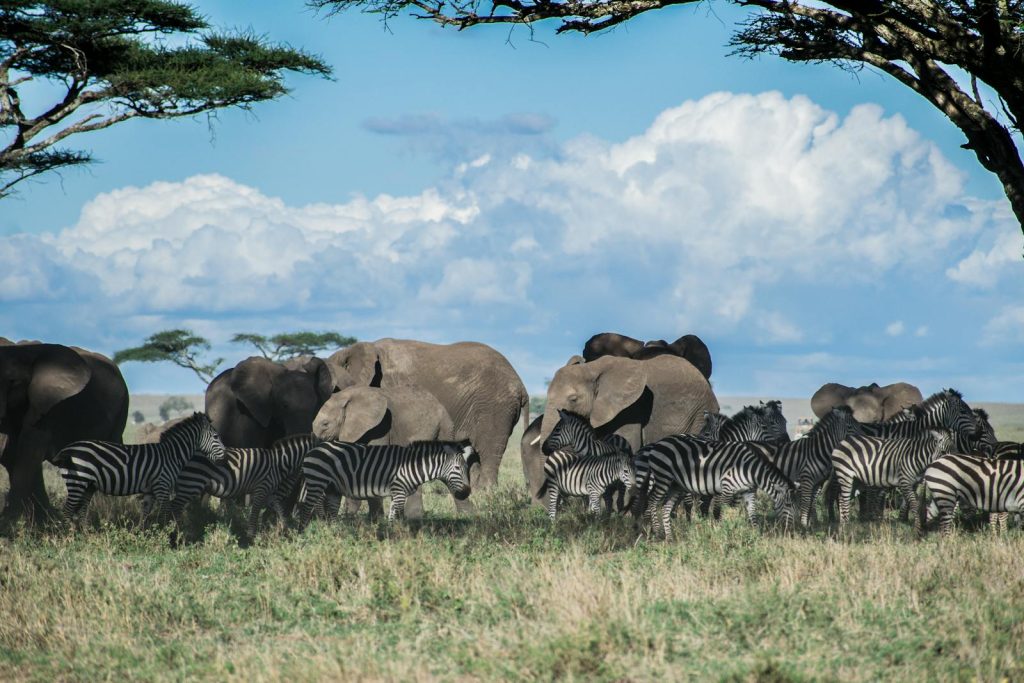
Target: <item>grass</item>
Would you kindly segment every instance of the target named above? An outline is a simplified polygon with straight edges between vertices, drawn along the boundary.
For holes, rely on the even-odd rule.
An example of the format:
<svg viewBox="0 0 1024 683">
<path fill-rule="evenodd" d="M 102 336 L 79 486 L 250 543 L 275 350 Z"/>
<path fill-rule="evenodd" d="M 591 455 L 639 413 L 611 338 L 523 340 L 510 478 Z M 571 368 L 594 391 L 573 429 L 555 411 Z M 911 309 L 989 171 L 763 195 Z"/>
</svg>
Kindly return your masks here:
<svg viewBox="0 0 1024 683">
<path fill-rule="evenodd" d="M 859 524 L 836 538 L 823 529 L 795 535 L 751 527 L 731 508 L 720 521 L 679 522 L 675 542 L 640 541 L 626 518 L 593 519 L 571 508 L 552 525 L 539 508 L 528 508 L 514 436 L 496 490 L 473 493 L 478 513 L 460 518 L 439 485 L 430 485 L 425 496 L 427 515 L 422 523 L 371 523 L 362 516 L 312 524 L 305 534 L 271 529 L 248 548 L 239 542 L 243 512 L 200 511 L 187 520 L 190 542 L 172 550 L 166 530 L 140 530 L 137 501 L 96 497 L 86 530 L 9 528 L 0 535 L 0 680 L 151 679 L 155 680 L 484 679 L 652 680 L 693 678 L 735 681 L 845 680 L 1024 680 L 1024 530 L 997 537 L 983 530 L 918 541 L 909 527 L 892 520 Z M 61 488 L 49 469 L 48 483 L 58 499 Z"/>
</svg>

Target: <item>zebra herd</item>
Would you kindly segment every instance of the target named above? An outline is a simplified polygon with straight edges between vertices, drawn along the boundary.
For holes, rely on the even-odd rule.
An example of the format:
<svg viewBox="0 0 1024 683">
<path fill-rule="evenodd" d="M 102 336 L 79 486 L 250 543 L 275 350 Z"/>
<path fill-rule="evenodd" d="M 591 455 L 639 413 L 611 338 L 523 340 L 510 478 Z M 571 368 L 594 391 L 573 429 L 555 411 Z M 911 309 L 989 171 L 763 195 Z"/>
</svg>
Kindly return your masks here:
<svg viewBox="0 0 1024 683">
<path fill-rule="evenodd" d="M 223 499 L 251 498 L 251 509 L 246 530 L 251 538 L 258 530 L 262 512 L 272 508 L 283 521 L 290 503 L 297 497 L 301 528 L 307 524 L 315 511 L 330 511 L 332 505 L 323 505 L 326 492 L 359 500 L 390 496 L 392 500 L 388 517 L 391 521 L 403 514 L 406 497 L 427 481 L 442 480 L 456 499 L 464 499 L 470 494 L 469 467 L 477 456 L 470 442 L 417 442 L 404 446 L 377 446 L 338 442 L 323 442 L 310 434 L 285 437 L 268 448 L 225 448 L 206 414 L 198 412 L 170 428 L 156 444 L 129 445 L 99 441 L 80 441 L 63 448 L 53 459 L 68 487 L 63 510 L 65 518 L 78 523 L 95 492 L 116 496 L 142 494 L 144 517 L 156 506 L 158 519 L 162 524 L 172 515 L 177 519 L 190 501 L 205 493 Z"/>
<path fill-rule="evenodd" d="M 596 437 L 585 418 L 560 410 L 560 421 L 542 448 L 546 454 L 544 494 L 549 516 L 555 518 L 562 496 L 588 496 L 591 510 L 597 510 L 602 487 L 633 483 L 632 511 L 652 533 L 670 536 L 673 515 L 681 502 L 688 518 L 696 500 L 713 512 L 738 495 L 744 499 L 749 520 L 755 520 L 754 492 L 761 491 L 770 496 L 779 519 L 787 525 L 798 510 L 801 526 L 808 527 L 813 520 L 817 496 L 823 489 L 831 522 L 838 507 L 838 525 L 848 524 L 852 498 L 860 493 L 862 514 L 870 514 L 884 493 L 895 489 L 902 498 L 901 518 L 912 516 L 917 530 L 923 534 L 930 509 L 944 535 L 950 532 L 955 507 L 993 513 L 992 522 L 996 528 L 1006 527 L 1008 512 L 1024 512 L 1024 461 L 1020 444 L 998 442 L 984 410 L 972 410 L 959 392 L 948 388 L 881 424 L 858 423 L 849 407 L 839 405 L 826 414 L 804 437 L 790 442 L 778 400 L 746 407 L 732 417 L 708 412 L 700 435 L 676 434 L 642 447 L 634 454 Z M 917 490 L 921 483 L 932 499 L 931 507 L 922 505 Z"/>
<path fill-rule="evenodd" d="M 818 494 L 823 491 L 830 521 L 848 524 L 851 500 L 860 494 L 862 514 L 871 512 L 891 490 L 899 493 L 901 518 L 911 517 L 921 533 L 929 515 L 937 519 L 941 532 L 949 534 L 956 508 L 989 512 L 996 528 L 1006 527 L 1008 513 L 1024 511 L 1024 460 L 1020 444 L 998 442 L 984 410 L 972 410 L 957 391 L 948 388 L 881 424 L 860 424 L 847 406 L 834 407 L 804 437 L 790 441 L 779 401 L 746 407 L 731 417 L 707 412 L 701 433 L 672 435 L 632 452 L 629 442 L 615 434 L 598 437 L 585 417 L 559 410 L 559 421 L 541 448 L 546 455 L 542 498 L 553 520 L 564 497 L 586 497 L 592 512 L 616 507 L 624 511 L 627 491 L 639 526 L 670 538 L 672 519 L 681 504 L 688 519 L 695 505 L 717 517 L 722 506 L 741 498 L 751 521 L 756 519 L 755 492 L 764 492 L 772 501 L 775 514 L 786 526 L 797 517 L 804 528 L 813 522 Z M 62 449 L 54 458 L 67 487 L 64 515 L 79 522 L 94 492 L 116 495 L 142 494 L 145 514 L 156 508 L 158 520 L 178 519 L 189 502 L 204 494 L 227 499 L 251 498 L 246 530 L 250 537 L 258 532 L 263 512 L 273 510 L 281 521 L 297 504 L 300 529 L 305 527 L 315 513 L 336 514 L 341 496 L 357 500 L 391 498 L 388 520 L 403 516 L 407 497 L 423 484 L 440 479 L 459 501 L 470 495 L 469 469 L 477 454 L 469 442 L 416 442 L 407 446 L 375 446 L 318 439 L 311 434 L 286 437 L 269 448 L 225 448 L 205 413 L 196 413 L 169 429 L 156 444 L 126 445 L 95 441 L 76 442 Z M 917 488 L 922 484 L 932 503 L 925 506 Z"/>
</svg>

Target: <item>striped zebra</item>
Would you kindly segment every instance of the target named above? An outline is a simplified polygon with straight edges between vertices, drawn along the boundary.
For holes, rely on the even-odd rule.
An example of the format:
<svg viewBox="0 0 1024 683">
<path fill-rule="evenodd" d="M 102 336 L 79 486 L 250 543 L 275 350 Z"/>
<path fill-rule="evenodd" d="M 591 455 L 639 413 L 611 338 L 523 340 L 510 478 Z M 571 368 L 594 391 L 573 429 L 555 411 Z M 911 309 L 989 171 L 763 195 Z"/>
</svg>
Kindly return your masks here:
<svg viewBox="0 0 1024 683">
<path fill-rule="evenodd" d="M 667 540 L 671 536 L 671 517 L 679 498 L 678 491 L 694 494 L 727 497 L 759 489 L 765 491 L 774 501 L 776 513 L 788 524 L 792 517 L 793 485 L 778 469 L 745 442 L 712 442 L 694 436 L 682 434 L 670 436 L 641 448 L 637 455 L 646 462 L 645 480 L 638 480 L 639 495 L 634 510 L 643 512 L 644 517 L 651 520 L 653 533 L 657 533 L 659 524 Z M 753 497 L 748 497 L 747 515 L 753 521 Z"/>
<path fill-rule="evenodd" d="M 68 490 L 63 509 L 66 518 L 76 522 L 84 512 L 95 492 L 118 496 L 144 493 L 158 507 L 160 523 L 165 522 L 168 507 L 179 472 L 196 452 L 212 462 L 221 462 L 225 456 L 225 448 L 206 414 L 197 412 L 168 429 L 157 444 L 120 444 L 98 441 L 79 441 L 66 446 L 52 460 L 58 467 Z"/>
<path fill-rule="evenodd" d="M 612 433 L 600 439 L 590 424 L 588 419 L 570 411 L 558 409 L 559 419 L 549 436 L 542 445 L 542 452 L 548 455 L 560 449 L 568 448 L 581 456 L 614 456 L 624 454 L 632 456 L 632 448 L 623 436 Z M 613 499 L 618 495 L 618 509 L 622 510 L 625 506 L 626 487 L 616 480 L 604 493 L 605 507 L 610 511 L 613 507 Z"/>
<path fill-rule="evenodd" d="M 939 458 L 928 466 L 924 472 L 925 487 L 937 509 L 940 532 L 944 535 L 951 534 L 954 511 L 958 503 L 967 508 L 989 512 L 994 528 L 1006 527 L 1009 512 L 1024 512 L 1024 458 L 1016 457 L 997 459 L 961 454 L 948 454 Z M 925 533 L 925 505 L 921 510 L 916 522 L 920 532 Z"/>
<path fill-rule="evenodd" d="M 1024 443 L 1008 441 L 999 441 L 994 445 L 992 457 L 996 459 L 1019 458 L 1024 457 Z"/>
<path fill-rule="evenodd" d="M 562 497 L 571 496 L 586 496 L 589 501 L 589 510 L 594 513 L 600 512 L 602 498 L 612 484 L 619 482 L 627 489 L 632 486 L 635 478 L 630 455 L 625 452 L 617 451 L 612 455 L 581 455 L 569 445 L 558 449 L 548 455 L 544 463 L 545 479 L 544 485 L 548 515 L 552 520 L 556 516 L 559 503 Z"/>
<path fill-rule="evenodd" d="M 957 452 L 987 455 L 994 453 L 997 442 L 994 430 L 989 420 L 988 413 L 983 409 L 972 409 L 973 419 L 971 424 L 958 429 L 953 426 L 947 426 L 954 434 L 954 445 L 953 449 Z M 879 423 L 870 423 L 862 424 L 864 435 L 886 438 L 914 438 L 930 428 L 944 425 L 936 425 L 934 420 L 929 420 L 924 409 L 916 405 L 905 409 L 892 420 Z"/>
<path fill-rule="evenodd" d="M 766 405 L 745 407 L 730 418 L 718 413 L 705 412 L 705 422 L 699 434 L 704 439 L 726 441 L 776 441 L 787 437 L 786 422 L 780 411 L 773 407 L 779 402 L 773 400 L 771 409 Z"/>
<path fill-rule="evenodd" d="M 829 479 L 833 471 L 831 454 L 836 445 L 849 436 L 862 433 L 862 425 L 854 419 L 852 411 L 848 406 L 841 405 L 833 408 L 801 438 L 774 446 L 762 443 L 755 443 L 751 446 L 756 448 L 778 468 L 788 479 L 796 484 L 799 497 L 800 523 L 805 527 L 809 526 L 814 514 L 814 504 L 820 489 Z"/>
<path fill-rule="evenodd" d="M 193 458 L 182 468 L 177 477 L 171 515 L 178 517 L 189 502 L 204 493 L 222 499 L 243 499 L 247 495 L 251 497 L 251 507 L 246 532 L 251 538 L 257 533 L 261 512 L 272 507 L 282 522 L 285 518 L 284 502 L 300 476 L 303 456 L 322 441 L 311 434 L 299 434 L 285 437 L 275 442 L 268 448 L 225 448 L 225 460 L 215 463 L 203 458 Z"/>
<path fill-rule="evenodd" d="M 963 401 L 962 394 L 954 389 L 946 389 L 934 394 L 921 403 L 908 410 L 901 411 L 884 424 L 893 425 L 910 421 L 917 422 L 927 428 L 945 429 L 951 432 L 956 440 L 955 448 L 969 449 L 984 439 L 989 439 L 983 433 L 987 427 L 990 431 L 987 413 L 972 410 L 967 403 Z M 983 415 L 984 421 L 980 419 Z"/>
<path fill-rule="evenodd" d="M 302 465 L 304 483 L 300 498 L 300 528 L 305 528 L 315 510 L 320 508 L 327 488 L 335 488 L 346 498 L 367 500 L 390 495 L 392 500 L 388 515 L 390 521 L 402 516 L 408 495 L 427 482 L 441 479 L 456 499 L 463 500 L 470 496 L 469 466 L 477 456 L 470 442 L 422 441 L 411 443 L 407 446 L 375 445 L 330 441 L 322 443 L 305 454 Z"/>
<path fill-rule="evenodd" d="M 841 526 L 849 522 L 849 511 L 854 481 L 859 481 L 866 487 L 898 487 L 904 499 L 901 518 L 905 519 L 908 512 L 917 517 L 919 502 L 914 490 L 928 465 L 953 447 L 954 440 L 951 431 L 944 429 L 931 429 L 916 437 L 887 439 L 861 435 L 851 436 L 842 441 L 833 449 L 831 457 L 839 492 L 839 522 Z"/>
</svg>

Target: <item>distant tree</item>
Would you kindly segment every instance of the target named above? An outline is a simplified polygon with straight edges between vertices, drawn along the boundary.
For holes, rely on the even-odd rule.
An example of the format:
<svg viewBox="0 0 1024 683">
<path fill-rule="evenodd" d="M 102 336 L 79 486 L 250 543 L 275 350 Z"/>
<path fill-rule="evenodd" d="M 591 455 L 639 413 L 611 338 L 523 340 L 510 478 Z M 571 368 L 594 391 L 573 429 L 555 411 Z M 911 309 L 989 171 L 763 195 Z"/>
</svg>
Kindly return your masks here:
<svg viewBox="0 0 1024 683">
<path fill-rule="evenodd" d="M 145 417 L 143 413 L 139 410 L 135 410 L 132 414 L 132 419 L 135 424 L 140 424 L 145 421 Z"/>
<path fill-rule="evenodd" d="M 171 419 L 172 415 L 176 416 L 188 411 L 193 410 L 192 404 L 186 399 L 180 396 L 171 396 L 160 405 L 158 410 L 161 419 L 165 422 Z"/>
<path fill-rule="evenodd" d="M 315 55 L 274 43 L 250 32 L 219 32 L 211 30 L 205 19 L 190 5 L 166 0 L 0 0 L 0 198 L 8 195 L 17 183 L 46 172 L 92 162 L 89 152 L 58 146 L 69 136 L 100 130 L 133 118 L 164 119 L 192 116 L 228 107 L 250 108 L 255 103 L 276 99 L 289 92 L 282 82 L 286 71 L 330 77 L 330 68 Z"/>
<path fill-rule="evenodd" d="M 210 349 L 210 343 L 204 338 L 193 334 L 190 330 L 180 329 L 159 331 L 148 337 L 141 346 L 116 351 L 112 360 L 119 365 L 126 362 L 171 362 L 183 368 L 192 370 L 207 385 L 213 378 L 219 365 L 224 361 L 220 357 L 210 363 L 202 364 L 198 359 L 200 354 Z"/>
<path fill-rule="evenodd" d="M 746 8 L 750 13 L 730 42 L 737 54 L 750 57 L 770 53 L 795 62 L 826 63 L 849 69 L 875 68 L 922 96 L 962 131 L 967 141 L 962 147 L 973 152 L 981 166 L 998 177 L 1022 230 L 1024 230 L 1024 168 L 1019 147 L 1024 117 L 1024 3 L 1020 0 L 821 0 L 731 0 L 731 4 Z M 697 3 L 697 0 L 310 0 L 309 4 L 332 13 L 352 9 L 380 14 L 385 20 L 405 12 L 459 30 L 486 24 L 531 25 L 549 19 L 557 24 L 557 32 L 593 33 L 614 27 L 650 11 Z"/>
<path fill-rule="evenodd" d="M 346 336 L 333 332 L 323 332 L 299 331 L 300 332 L 282 333 L 268 337 L 253 333 L 240 333 L 233 336 L 231 342 L 251 344 L 266 358 L 277 361 L 304 355 L 315 355 L 320 351 L 327 349 L 337 349 L 349 346 L 357 341 L 354 337 Z"/>
</svg>

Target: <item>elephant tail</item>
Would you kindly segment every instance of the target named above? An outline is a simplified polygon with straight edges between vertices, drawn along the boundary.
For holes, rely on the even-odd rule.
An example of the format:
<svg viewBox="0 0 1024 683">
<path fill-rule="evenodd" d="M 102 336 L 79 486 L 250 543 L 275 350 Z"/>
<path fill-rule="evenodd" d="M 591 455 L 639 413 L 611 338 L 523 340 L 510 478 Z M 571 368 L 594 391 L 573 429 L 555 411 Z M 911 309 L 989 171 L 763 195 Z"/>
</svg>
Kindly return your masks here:
<svg viewBox="0 0 1024 683">
<path fill-rule="evenodd" d="M 521 407 L 521 416 L 522 428 L 524 435 L 530 424 L 530 402 L 529 395 L 527 394 L 524 402 Z"/>
</svg>

